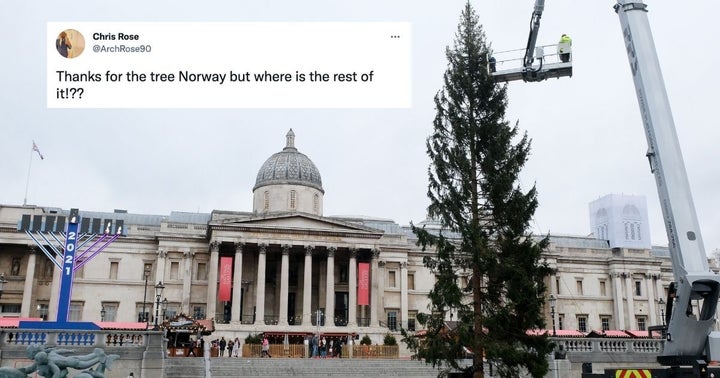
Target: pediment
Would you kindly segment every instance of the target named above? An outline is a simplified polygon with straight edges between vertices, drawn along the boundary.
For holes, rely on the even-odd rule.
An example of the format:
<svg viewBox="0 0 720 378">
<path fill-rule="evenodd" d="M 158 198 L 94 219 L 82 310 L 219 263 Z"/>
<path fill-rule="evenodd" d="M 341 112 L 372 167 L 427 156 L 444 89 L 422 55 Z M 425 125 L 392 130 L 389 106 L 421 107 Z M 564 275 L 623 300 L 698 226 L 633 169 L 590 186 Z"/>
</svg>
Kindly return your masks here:
<svg viewBox="0 0 720 378">
<path fill-rule="evenodd" d="M 262 215 L 240 219 L 228 219 L 217 222 L 211 222 L 211 226 L 219 227 L 251 229 L 274 229 L 295 230 L 337 232 L 343 233 L 382 234 L 383 231 L 356 224 L 323 217 L 306 214 L 290 213 L 292 214 Z"/>
</svg>

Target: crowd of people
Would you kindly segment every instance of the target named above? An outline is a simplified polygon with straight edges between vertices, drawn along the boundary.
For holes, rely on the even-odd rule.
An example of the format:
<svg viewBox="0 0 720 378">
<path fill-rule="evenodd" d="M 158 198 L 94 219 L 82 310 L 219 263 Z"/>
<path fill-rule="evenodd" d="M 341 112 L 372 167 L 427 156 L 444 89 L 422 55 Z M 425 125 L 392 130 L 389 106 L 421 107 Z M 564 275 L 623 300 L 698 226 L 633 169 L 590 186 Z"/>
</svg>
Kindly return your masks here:
<svg viewBox="0 0 720 378">
<path fill-rule="evenodd" d="M 309 354 L 308 358 L 342 358 L 343 340 L 339 337 L 327 337 L 316 334 L 307 338 L 306 341 L 309 348 Z M 242 341 L 238 338 L 225 340 L 225 336 L 211 341 L 210 340 L 211 356 L 224 357 L 242 357 Z M 198 357 L 203 355 L 205 346 L 205 339 L 201 337 L 191 341 L 186 356 L 193 356 Z M 270 347 L 270 341 L 266 335 L 261 340 L 261 357 L 266 357 L 271 358 Z"/>
<path fill-rule="evenodd" d="M 316 334 L 310 340 L 310 348 L 311 352 L 309 358 L 336 358 L 342 358 L 342 351 L 343 343 L 340 338 L 333 338 L 327 339 L 325 336 L 321 337 Z"/>
</svg>

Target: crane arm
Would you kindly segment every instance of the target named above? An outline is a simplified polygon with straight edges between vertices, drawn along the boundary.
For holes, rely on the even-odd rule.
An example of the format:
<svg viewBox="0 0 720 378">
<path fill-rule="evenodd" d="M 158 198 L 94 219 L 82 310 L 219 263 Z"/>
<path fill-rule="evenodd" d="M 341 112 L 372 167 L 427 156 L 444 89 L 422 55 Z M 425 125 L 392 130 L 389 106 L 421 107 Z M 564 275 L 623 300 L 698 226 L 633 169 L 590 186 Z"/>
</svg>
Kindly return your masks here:
<svg viewBox="0 0 720 378">
<path fill-rule="evenodd" d="M 535 3 L 534 10 L 532 14 L 530 26 L 530 30 L 523 63 L 525 68 L 527 69 L 531 68 L 532 64 L 534 61 L 534 52 L 536 44 L 540 26 L 540 21 L 544 8 L 544 0 L 536 0 Z"/>
</svg>

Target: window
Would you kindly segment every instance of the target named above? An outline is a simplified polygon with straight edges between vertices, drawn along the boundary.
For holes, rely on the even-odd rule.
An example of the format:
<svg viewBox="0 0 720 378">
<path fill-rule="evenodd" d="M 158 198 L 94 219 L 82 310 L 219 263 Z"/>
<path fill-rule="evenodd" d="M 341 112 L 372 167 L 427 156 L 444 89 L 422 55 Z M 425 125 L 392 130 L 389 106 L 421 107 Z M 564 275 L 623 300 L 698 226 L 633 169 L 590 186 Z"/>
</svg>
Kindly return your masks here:
<svg viewBox="0 0 720 378">
<path fill-rule="evenodd" d="M 564 320 L 564 314 L 558 314 L 558 329 L 564 329 L 564 324 L 563 326 Z"/>
<path fill-rule="evenodd" d="M 197 263 L 196 280 L 200 281 L 204 281 L 207 280 L 207 264 L 205 263 Z"/>
<path fill-rule="evenodd" d="M 559 278 L 556 278 L 556 283 L 557 293 L 558 295 L 561 294 L 561 289 L 560 282 Z"/>
<path fill-rule="evenodd" d="M 466 276 L 461 276 L 460 279 L 460 289 L 464 290 L 468 285 L 468 277 Z"/>
<path fill-rule="evenodd" d="M 205 319 L 205 313 L 206 313 L 205 309 L 205 305 L 199 304 L 194 304 L 193 307 L 193 317 L 196 319 Z"/>
<path fill-rule="evenodd" d="M 21 309 L 21 304 L 4 303 L 6 304 L 0 304 L 0 313 L 20 313 Z"/>
<path fill-rule="evenodd" d="M 144 306 L 143 303 L 139 303 L 137 304 L 136 305 L 136 313 L 138 314 L 137 319 L 138 322 L 148 322 L 149 320 L 149 315 L 152 304 L 147 302 Z"/>
<path fill-rule="evenodd" d="M 296 192 L 295 190 L 291 190 L 290 193 L 290 209 L 294 210 L 295 208 L 296 210 Z"/>
<path fill-rule="evenodd" d="M 416 329 L 416 321 L 417 311 L 409 311 L 408 314 L 408 323 L 407 325 L 408 331 L 414 332 Z"/>
<path fill-rule="evenodd" d="M 264 194 L 263 203 L 264 201 L 263 207 L 264 211 L 268 211 L 269 209 L 270 200 L 269 195 L 269 191 L 266 191 L 262 194 Z"/>
<path fill-rule="evenodd" d="M 180 307 L 179 303 L 168 303 L 167 307 L 164 313 L 159 314 L 160 318 L 159 321 L 163 321 L 167 319 L 171 319 L 177 316 L 179 312 Z"/>
<path fill-rule="evenodd" d="M 408 272 L 407 277 L 407 289 L 410 290 L 415 290 L 415 273 L 413 272 Z"/>
<path fill-rule="evenodd" d="M 347 283 L 348 281 L 348 266 L 344 265 L 340 265 L 339 270 L 339 283 Z"/>
<path fill-rule="evenodd" d="M 109 279 L 114 280 L 118 279 L 117 278 L 119 263 L 118 261 L 112 261 L 111 263 L 110 261 L 110 266 Z"/>
<path fill-rule="evenodd" d="M 600 288 L 600 295 L 604 297 L 605 296 L 607 296 L 606 283 L 606 281 L 602 280 L 599 282 Z"/>
<path fill-rule="evenodd" d="M 117 312 L 119 305 L 119 303 L 115 302 L 103 302 L 102 304 L 102 308 L 105 312 L 104 319 L 104 321 L 109 322 L 113 322 L 117 320 Z"/>
<path fill-rule="evenodd" d="M 576 282 L 576 291 L 577 295 L 583 295 L 583 283 L 582 279 L 577 279 Z"/>
<path fill-rule="evenodd" d="M 396 272 L 394 271 L 389 271 L 388 274 L 388 287 L 394 288 L 397 287 L 396 284 Z"/>
<path fill-rule="evenodd" d="M 607 331 L 610 330 L 610 321 L 611 317 L 609 316 L 601 316 L 600 318 L 601 322 L 601 326 L 603 331 Z"/>
<path fill-rule="evenodd" d="M 41 276 L 45 278 L 52 278 L 53 274 L 53 268 L 54 264 L 53 263 L 50 259 L 45 259 L 43 265 L 43 271 Z"/>
<path fill-rule="evenodd" d="M 317 194 L 315 194 L 313 198 L 313 209 L 315 214 L 319 214 L 319 195 Z"/>
<path fill-rule="evenodd" d="M 17 276 L 20 274 L 21 258 L 19 257 L 13 257 L 12 259 L 11 272 L 10 276 Z"/>
<path fill-rule="evenodd" d="M 636 317 L 637 325 L 639 330 L 644 331 L 646 330 L 646 317 L 644 316 L 638 316 Z"/>
<path fill-rule="evenodd" d="M 48 303 L 41 303 L 37 305 L 38 317 L 39 317 L 43 320 L 47 320 L 49 311 Z"/>
<path fill-rule="evenodd" d="M 83 303 L 81 302 L 71 302 L 69 310 L 68 319 L 68 320 L 73 321 L 82 321 Z"/>
<path fill-rule="evenodd" d="M 642 294 L 642 289 L 641 291 L 642 286 L 641 281 L 637 280 L 635 282 L 635 296 L 641 296 Z"/>
<path fill-rule="evenodd" d="M 168 277 L 172 280 L 176 280 L 178 279 L 179 263 L 180 262 L 173 261 L 172 263 L 171 261 L 170 272 L 170 277 Z"/>
<path fill-rule="evenodd" d="M 389 311 L 387 314 L 387 325 L 388 329 L 392 331 L 396 331 L 397 329 L 397 312 L 395 311 Z"/>
<path fill-rule="evenodd" d="M 578 315 L 577 317 L 578 327 L 578 331 L 583 332 L 587 332 L 587 315 Z"/>
</svg>

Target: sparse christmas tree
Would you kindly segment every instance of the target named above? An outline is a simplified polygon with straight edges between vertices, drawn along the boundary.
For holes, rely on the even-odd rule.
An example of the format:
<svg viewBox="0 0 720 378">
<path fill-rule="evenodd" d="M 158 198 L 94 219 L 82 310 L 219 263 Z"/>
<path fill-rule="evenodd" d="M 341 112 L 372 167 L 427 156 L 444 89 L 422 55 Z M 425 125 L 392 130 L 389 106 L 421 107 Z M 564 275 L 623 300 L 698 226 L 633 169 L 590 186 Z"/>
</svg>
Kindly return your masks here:
<svg viewBox="0 0 720 378">
<path fill-rule="evenodd" d="M 447 50 L 448 67 L 444 75 L 444 86 L 435 97 L 436 113 L 433 132 L 426 142 L 431 164 L 429 171 L 429 216 L 442 224 L 440 232 L 418 227 L 413 228 L 423 248 L 436 250 L 423 263 L 436 274 L 436 282 L 430 294 L 431 306 L 429 314 L 418 314 L 418 321 L 428 329 L 422 340 L 405 336 L 404 341 L 417 352 L 417 356 L 433 364 L 461 369 L 456 359 L 473 355 L 473 377 L 485 377 L 483 357 L 496 368 L 495 373 L 503 377 L 516 377 L 522 369 L 535 377 L 543 377 L 548 370 L 547 355 L 553 347 L 546 335 L 534 335 L 530 330 L 544 328 L 543 305 L 546 288 L 544 281 L 551 271 L 541 256 L 549 241 L 533 239 L 528 226 L 538 205 L 535 186 L 525 192 L 520 188 L 518 177 L 529 155 L 530 143 L 529 137 L 505 120 L 507 98 L 505 86 L 496 84 L 488 72 L 487 66 L 491 50 L 473 8 L 468 2 L 463 10 L 453 46 Z M 467 285 L 461 287 L 460 275 L 468 275 Z M 445 321 L 452 316 L 456 317 L 454 322 Z"/>
</svg>

